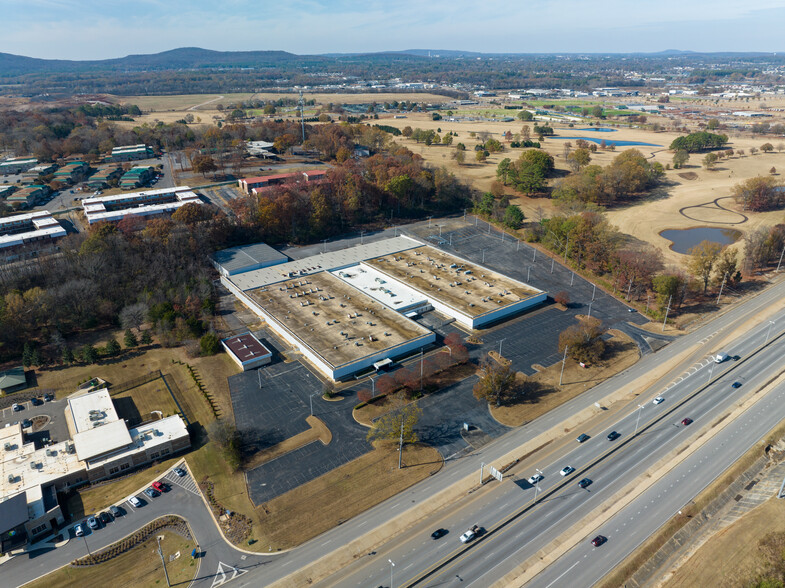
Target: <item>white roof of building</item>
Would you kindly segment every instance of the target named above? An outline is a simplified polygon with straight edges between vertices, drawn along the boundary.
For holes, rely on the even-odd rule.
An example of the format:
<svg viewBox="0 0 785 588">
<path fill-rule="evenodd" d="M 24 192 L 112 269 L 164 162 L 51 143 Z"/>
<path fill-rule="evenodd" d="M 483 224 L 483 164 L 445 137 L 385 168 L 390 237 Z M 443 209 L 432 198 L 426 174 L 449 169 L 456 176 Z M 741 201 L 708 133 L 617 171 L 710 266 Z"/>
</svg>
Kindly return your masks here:
<svg viewBox="0 0 785 588">
<path fill-rule="evenodd" d="M 4 235 L 0 235 L 0 248 L 5 248 L 24 244 L 27 241 L 44 237 L 57 238 L 66 236 L 67 232 L 51 214 L 49 211 L 38 211 L 27 214 L 14 215 L 0 219 L 0 234 L 5 230 L 9 230 L 22 224 L 29 222 L 33 226 L 27 231 Z"/>
<path fill-rule="evenodd" d="M 96 427 L 74 434 L 73 439 L 77 455 L 80 460 L 87 461 L 95 457 L 127 447 L 132 441 L 126 424 L 122 419 L 109 422 L 103 420 L 95 422 Z"/>
<path fill-rule="evenodd" d="M 114 451 L 106 452 L 88 461 L 88 469 L 101 466 L 108 461 L 113 461 L 128 456 L 145 451 L 168 442 L 189 436 L 185 423 L 179 415 L 173 415 L 163 419 L 151 422 L 132 429 L 128 430 L 129 442 L 123 447 L 119 447 Z"/>
<path fill-rule="evenodd" d="M 119 417 L 107 389 L 103 388 L 99 390 L 74 397 L 68 399 L 68 405 L 76 432 L 79 433 L 94 429 L 96 423 L 100 422 L 106 424 L 114 421 L 118 421 Z"/>
<path fill-rule="evenodd" d="M 145 196 L 154 196 L 179 193 L 184 192 L 191 192 L 190 186 L 179 186 L 177 187 L 150 190 L 97 197 L 86 198 L 81 201 L 83 206 L 90 204 L 94 204 L 119 203 L 125 201 L 130 203 L 136 200 L 143 200 Z"/>
<path fill-rule="evenodd" d="M 35 158 L 17 158 L 13 159 L 9 159 L 0 163 L 0 166 L 12 166 L 22 164 L 32 163 L 36 163 L 39 161 Z"/>
<path fill-rule="evenodd" d="M 355 265 L 364 260 L 382 256 L 413 248 L 423 246 L 420 242 L 405 236 L 401 236 L 336 251 L 324 253 L 293 261 L 232 276 L 231 281 L 240 289 L 245 291 L 279 282 L 283 280 L 313 274 L 318 272 L 336 270 Z"/>
<path fill-rule="evenodd" d="M 361 263 L 357 265 L 331 272 L 335 276 L 394 310 L 401 311 L 427 303 L 427 298 L 421 293 L 396 280 L 391 279 L 375 269 L 365 264 Z"/>
<path fill-rule="evenodd" d="M 83 209 L 89 224 L 99 221 L 118 221 L 129 215 L 140 216 L 146 216 L 173 211 L 188 203 L 202 203 L 197 194 L 190 190 L 188 186 L 143 191 L 127 194 L 89 198 L 82 200 Z M 177 201 L 161 203 L 146 204 L 152 198 L 168 195 L 174 197 Z M 124 206 L 124 208 L 110 211 L 106 210 L 106 205 Z"/>
</svg>

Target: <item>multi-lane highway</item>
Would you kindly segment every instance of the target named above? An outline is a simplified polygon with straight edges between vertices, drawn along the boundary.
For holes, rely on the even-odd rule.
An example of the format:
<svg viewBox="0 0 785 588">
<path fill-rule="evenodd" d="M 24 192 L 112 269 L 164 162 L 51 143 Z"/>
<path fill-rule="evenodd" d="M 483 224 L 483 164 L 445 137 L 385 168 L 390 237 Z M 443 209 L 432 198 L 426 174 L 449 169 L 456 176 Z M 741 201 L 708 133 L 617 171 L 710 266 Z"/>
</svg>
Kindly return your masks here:
<svg viewBox="0 0 785 588">
<path fill-rule="evenodd" d="M 534 470 L 501 485 L 464 505 L 454 513 L 422 525 L 328 584 L 340 586 L 369 586 L 390 585 L 391 571 L 394 585 L 455 586 L 488 586 L 516 568 L 597 508 L 621 488 L 649 472 L 656 463 L 729 411 L 746 392 L 760 388 L 781 371 L 785 338 L 778 338 L 777 325 L 767 322 L 749 332 L 725 350 L 741 359 L 717 364 L 707 358 L 696 363 L 662 393 L 665 401 L 654 405 L 653 396 L 641 396 L 624 414 L 601 429 L 584 431 L 592 437 L 580 445 L 577 441 L 550 456 L 550 460 L 535 465 L 545 476 L 536 489 L 525 480 Z M 737 434 L 752 411 L 721 432 L 721 439 L 733 439 L 733 451 L 705 455 L 697 463 L 713 465 L 693 474 L 687 491 L 674 492 L 655 509 L 643 504 L 650 524 L 644 527 L 651 533 L 669 517 L 658 512 L 663 508 L 670 516 L 729 465 L 779 420 L 775 411 L 767 411 L 772 422 L 756 435 Z M 585 540 L 553 568 L 566 575 L 575 559 L 593 550 L 603 556 L 613 553 L 612 562 L 621 560 L 620 552 L 640 543 L 648 534 L 635 533 L 634 542 L 626 538 L 623 522 L 620 531 L 602 532 L 611 539 L 606 545 L 594 548 Z M 473 523 L 485 526 L 486 534 L 467 547 L 460 544 L 458 536 Z M 597 562 L 594 581 L 570 581 L 570 585 L 590 585 L 610 569 Z M 438 527 L 449 528 L 450 534 L 433 541 L 429 532 Z M 556 577 L 549 570 L 531 584 L 546 585 Z M 577 470 L 565 477 L 558 472 L 567 465 Z M 592 482 L 586 489 L 579 488 L 578 481 L 588 477 Z M 606 435 L 615 430 L 622 436 L 610 442 Z M 776 402 L 777 394 L 768 394 L 766 403 Z M 684 418 L 693 419 L 690 425 L 681 424 Z M 660 514 L 648 517 L 649 509 Z M 533 507 L 535 492 L 541 493 Z M 753 353 L 767 341 L 767 347 Z M 637 508 L 641 498 L 629 507 Z"/>
</svg>

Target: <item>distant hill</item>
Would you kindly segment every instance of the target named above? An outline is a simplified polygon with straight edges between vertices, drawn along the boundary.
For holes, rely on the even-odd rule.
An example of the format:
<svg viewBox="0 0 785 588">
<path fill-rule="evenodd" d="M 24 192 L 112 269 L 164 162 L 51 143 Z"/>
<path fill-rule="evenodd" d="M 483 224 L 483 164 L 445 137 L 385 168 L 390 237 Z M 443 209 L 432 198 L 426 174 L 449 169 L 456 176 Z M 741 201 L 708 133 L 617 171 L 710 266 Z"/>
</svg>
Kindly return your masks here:
<svg viewBox="0 0 785 588">
<path fill-rule="evenodd" d="M 228 67 L 230 68 L 275 66 L 283 63 L 302 59 L 302 57 L 283 51 L 251 51 L 233 52 L 215 51 L 199 48 L 181 48 L 154 54 L 132 55 L 115 59 L 78 61 L 39 59 L 4 53 L 0 53 L 0 75 L 18 75 L 28 73 L 46 73 L 71 72 L 166 70 Z M 308 58 L 312 60 L 320 60 L 318 56 Z"/>
</svg>

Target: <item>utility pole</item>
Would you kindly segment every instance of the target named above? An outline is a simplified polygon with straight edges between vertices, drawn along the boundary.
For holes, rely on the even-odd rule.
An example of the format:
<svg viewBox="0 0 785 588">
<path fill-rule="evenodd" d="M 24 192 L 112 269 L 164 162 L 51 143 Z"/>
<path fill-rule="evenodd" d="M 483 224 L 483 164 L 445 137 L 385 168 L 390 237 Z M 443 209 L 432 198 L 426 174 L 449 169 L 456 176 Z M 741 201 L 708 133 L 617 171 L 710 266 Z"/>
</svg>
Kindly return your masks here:
<svg viewBox="0 0 785 588">
<path fill-rule="evenodd" d="M 304 111 L 304 101 L 302 91 L 300 91 L 299 96 L 299 103 L 301 115 L 302 140 L 304 143 L 306 139 L 305 134 Z"/>
<path fill-rule="evenodd" d="M 158 552 L 161 559 L 164 572 L 168 588 L 169 587 L 171 587 L 167 569 L 166 570 L 165 560 L 162 551 L 160 543 L 160 536 L 157 537 L 158 548 Z"/>
<path fill-rule="evenodd" d="M 723 278 L 717 300 L 717 304 L 719 304 L 722 293 L 726 280 L 728 273 L 727 271 L 726 271 Z"/>
<path fill-rule="evenodd" d="M 644 405 L 639 404 L 638 407 L 639 407 L 638 414 L 636 421 L 636 425 L 634 435 L 637 434 L 637 431 L 639 423 L 641 412 L 644 407 Z"/>
<path fill-rule="evenodd" d="M 552 274 L 554 270 L 555 259 L 553 257 L 552 259 L 552 263 L 550 273 Z"/>
<path fill-rule="evenodd" d="M 403 438 L 404 418 L 404 414 L 401 410 L 401 425 L 400 429 L 399 448 L 399 456 L 398 469 L 400 470 L 402 466 L 402 452 Z"/>
<path fill-rule="evenodd" d="M 631 288 L 633 283 L 632 278 L 629 283 L 628 288 L 626 300 L 628 301 L 630 300 L 630 296 Z"/>
<path fill-rule="evenodd" d="M 569 235 L 568 233 L 566 240 L 565 251 L 564 258 L 564 262 L 566 265 L 567 261 L 568 252 L 569 242 Z"/>
<path fill-rule="evenodd" d="M 420 381 L 420 392 L 422 395 L 423 387 L 423 368 L 424 352 L 421 348 L 421 360 Z"/>
<path fill-rule="evenodd" d="M 560 376 L 559 386 L 563 385 L 562 384 L 564 368 L 565 368 L 568 346 L 565 346 L 563 361 L 563 363 Z"/>
<path fill-rule="evenodd" d="M 668 304 L 666 310 L 664 321 L 663 320 L 662 332 L 664 332 L 668 314 L 669 312 L 671 302 L 672 298 L 672 294 L 669 298 Z"/>
<path fill-rule="evenodd" d="M 502 356 L 502 344 L 505 339 L 501 339 L 499 343 L 499 353 L 500 359 Z"/>
<path fill-rule="evenodd" d="M 785 246 L 784 246 L 780 256 L 776 270 L 776 272 L 779 272 L 781 264 L 783 259 L 783 255 L 785 255 Z"/>
</svg>

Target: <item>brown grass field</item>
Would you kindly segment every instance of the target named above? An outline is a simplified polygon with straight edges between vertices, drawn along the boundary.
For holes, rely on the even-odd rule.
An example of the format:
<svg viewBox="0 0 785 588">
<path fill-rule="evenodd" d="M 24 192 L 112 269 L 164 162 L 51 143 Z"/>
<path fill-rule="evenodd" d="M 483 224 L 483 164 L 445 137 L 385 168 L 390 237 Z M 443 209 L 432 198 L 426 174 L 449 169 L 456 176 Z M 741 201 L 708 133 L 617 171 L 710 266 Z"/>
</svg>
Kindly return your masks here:
<svg viewBox="0 0 785 588">
<path fill-rule="evenodd" d="M 75 586 L 118 586 L 140 588 L 153 588 L 166 585 L 160 557 L 157 550 L 157 540 L 155 536 L 127 552 L 102 564 L 76 568 L 68 565 L 25 585 L 28 588 L 67 588 Z M 168 531 L 159 533 L 163 538 L 160 543 L 165 560 L 170 581 L 172 586 L 187 585 L 197 573 L 197 563 L 189 556 L 196 545 L 193 540 L 186 540 L 178 534 Z M 179 557 L 173 561 L 169 561 L 169 556 L 179 552 Z"/>
<path fill-rule="evenodd" d="M 732 588 L 738 586 L 748 586 L 754 583 L 755 576 L 764 571 L 758 551 L 758 541 L 768 533 L 785 531 L 785 501 L 773 497 L 709 539 L 694 555 L 684 562 L 669 580 L 664 584 L 664 588 L 689 588 L 695 586 L 713 586 L 719 588 Z"/>
</svg>

